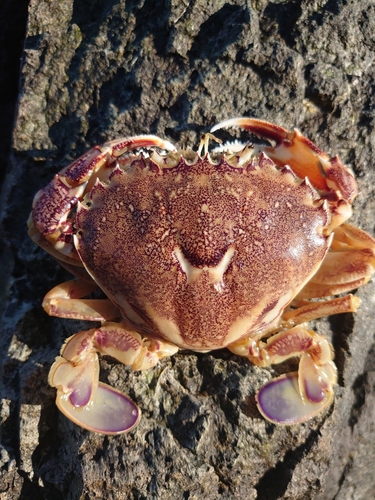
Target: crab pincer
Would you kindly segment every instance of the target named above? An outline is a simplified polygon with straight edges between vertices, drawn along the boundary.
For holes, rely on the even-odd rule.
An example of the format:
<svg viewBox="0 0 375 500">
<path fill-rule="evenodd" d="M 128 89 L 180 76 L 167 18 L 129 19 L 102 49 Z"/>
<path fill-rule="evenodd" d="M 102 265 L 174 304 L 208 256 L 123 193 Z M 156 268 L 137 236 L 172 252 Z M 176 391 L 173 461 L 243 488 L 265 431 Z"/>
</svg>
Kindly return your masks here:
<svg viewBox="0 0 375 500">
<path fill-rule="evenodd" d="M 62 349 L 62 356 L 58 357 L 51 369 L 49 376 L 50 385 L 57 388 L 56 402 L 59 409 L 71 420 L 82 427 L 99 433 L 112 434 L 122 433 L 130 430 L 139 422 L 140 412 L 136 405 L 125 395 L 110 386 L 99 381 L 99 360 L 93 342 L 96 331 L 87 331 L 73 336 Z"/>
<path fill-rule="evenodd" d="M 326 191 L 333 190 L 340 192 L 341 198 L 351 204 L 358 192 L 357 184 L 351 170 L 344 166 L 338 156 L 330 157 L 315 144 L 296 129 L 290 132 L 280 126 L 261 120 L 243 117 L 226 120 L 214 126 L 210 132 L 214 132 L 222 128 L 233 127 L 243 128 L 260 137 L 275 142 L 275 146 L 257 145 L 258 150 L 266 153 L 280 168 L 287 164 L 300 179 L 307 177 L 313 186 L 317 189 Z"/>
<path fill-rule="evenodd" d="M 50 371 L 49 378 L 50 385 L 57 388 L 57 394 L 56 403 L 60 410 L 70 419 L 82 427 L 95 432 L 107 434 L 117 434 L 129 431 L 137 425 L 140 417 L 140 411 L 136 404 L 126 395 L 110 386 L 99 381 L 99 366 L 98 353 L 111 356 L 126 365 L 131 366 L 133 370 L 143 370 L 148 369 L 155 365 L 161 358 L 175 353 L 178 349 L 168 343 L 152 340 L 145 340 L 135 332 L 130 332 L 117 323 L 105 323 L 102 327 L 77 333 L 68 339 L 62 348 L 61 356 L 57 357 Z"/>
</svg>

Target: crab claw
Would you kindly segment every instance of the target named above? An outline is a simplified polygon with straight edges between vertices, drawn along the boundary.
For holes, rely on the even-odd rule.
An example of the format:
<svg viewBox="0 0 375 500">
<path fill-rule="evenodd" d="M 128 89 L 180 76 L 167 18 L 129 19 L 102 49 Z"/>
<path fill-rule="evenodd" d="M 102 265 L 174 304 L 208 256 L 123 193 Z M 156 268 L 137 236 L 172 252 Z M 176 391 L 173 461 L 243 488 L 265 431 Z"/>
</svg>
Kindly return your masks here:
<svg viewBox="0 0 375 500">
<path fill-rule="evenodd" d="M 127 432 L 136 426 L 140 418 L 140 411 L 130 399 L 119 391 L 105 384 L 98 381 L 99 368 L 98 355 L 91 351 L 90 340 L 94 331 L 87 331 L 76 335 L 70 338 L 64 348 L 62 353 L 65 357 L 58 357 L 52 367 L 49 376 L 50 385 L 57 387 L 56 404 L 65 416 L 75 423 L 88 430 L 100 433 L 111 434 L 117 434 Z"/>
<path fill-rule="evenodd" d="M 74 230 L 71 215 L 75 210 L 76 205 L 93 186 L 98 179 L 108 179 L 111 173 L 116 167 L 118 158 L 124 154 L 136 149 L 156 147 L 168 151 L 176 151 L 175 146 L 168 141 L 153 135 L 142 135 L 134 137 L 123 138 L 108 142 L 101 146 L 95 146 L 83 155 L 59 172 L 49 184 L 37 192 L 34 198 L 32 212 L 28 222 L 29 234 L 33 241 L 63 263 L 82 266 L 73 244 L 73 236 Z"/>
<path fill-rule="evenodd" d="M 250 336 L 243 338 L 228 346 L 230 350 L 236 354 L 247 356 L 255 365 L 264 366 L 281 363 L 296 356 L 300 357 L 298 372 L 290 373 L 270 381 L 259 390 L 256 397 L 259 410 L 264 417 L 273 423 L 282 424 L 293 424 L 302 422 L 311 418 L 332 402 L 333 396 L 333 387 L 337 382 L 337 370 L 333 360 L 333 350 L 329 341 L 312 330 L 307 330 L 304 325 L 295 325 L 297 326 L 272 335 L 264 342 L 261 338 L 255 339 Z"/>
<path fill-rule="evenodd" d="M 322 366 L 316 366 L 310 354 L 304 354 L 301 358 L 299 366 L 299 371 L 283 375 L 271 381 L 263 386 L 258 392 L 256 397 L 258 408 L 262 415 L 268 420 L 277 424 L 295 424 L 303 422 L 311 418 L 330 405 L 333 399 L 333 391 L 332 387 L 336 382 L 336 369 L 333 362 L 329 362 Z"/>
<path fill-rule="evenodd" d="M 330 157 L 296 129 L 290 132 L 281 127 L 265 121 L 246 117 L 229 119 L 218 124 L 211 129 L 211 133 L 222 128 L 233 127 L 240 127 L 258 136 L 275 142 L 275 146 L 267 146 L 257 145 L 255 149 L 265 152 L 280 168 L 288 164 L 297 176 L 303 179 L 308 176 L 310 182 L 316 189 L 326 192 L 335 191 L 343 201 L 352 203 L 358 191 L 356 182 L 353 173 L 344 165 L 338 157 Z"/>
<path fill-rule="evenodd" d="M 86 405 L 82 407 L 73 405 L 70 396 L 62 392 L 61 390 L 57 392 L 56 404 L 62 413 L 76 424 L 90 431 L 105 434 L 119 434 L 130 431 L 138 424 L 141 414 L 139 408 L 126 395 L 104 383 L 99 382 L 96 390 L 95 397 Z M 75 388 L 79 391 L 79 385 Z"/>
<path fill-rule="evenodd" d="M 298 372 L 283 375 L 271 381 L 260 389 L 257 395 L 257 405 L 260 412 L 267 420 L 277 424 L 295 424 L 303 422 L 313 417 L 332 402 L 333 396 L 333 392 L 327 392 L 324 397 L 320 402 L 314 402 L 307 400 L 303 400 L 299 392 L 298 381 Z"/>
<path fill-rule="evenodd" d="M 171 343 L 148 339 L 142 339 L 138 333 L 125 330 L 121 323 L 107 323 L 99 328 L 80 332 L 68 339 L 62 349 L 61 354 L 52 365 L 49 376 L 50 385 L 57 388 L 57 396 L 56 403 L 63 414 L 77 424 L 88 430 L 105 434 L 119 434 L 132 430 L 140 420 L 140 411 L 134 402 L 119 391 L 99 381 L 99 369 L 98 352 L 109 355 L 136 370 L 148 369 L 153 366 L 162 358 L 173 354 L 179 349 Z"/>
</svg>

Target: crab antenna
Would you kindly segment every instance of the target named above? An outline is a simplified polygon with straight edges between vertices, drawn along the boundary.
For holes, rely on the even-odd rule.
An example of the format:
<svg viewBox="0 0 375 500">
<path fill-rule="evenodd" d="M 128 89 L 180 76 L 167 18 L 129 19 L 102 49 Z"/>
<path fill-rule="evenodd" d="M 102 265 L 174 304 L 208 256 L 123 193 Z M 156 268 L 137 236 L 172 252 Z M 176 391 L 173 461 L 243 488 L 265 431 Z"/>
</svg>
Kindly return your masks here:
<svg viewBox="0 0 375 500">
<path fill-rule="evenodd" d="M 205 156 L 208 152 L 208 148 L 209 140 L 213 140 L 221 145 L 222 141 L 211 133 L 207 133 L 201 138 L 197 153 L 200 157 L 203 148 Z"/>
</svg>

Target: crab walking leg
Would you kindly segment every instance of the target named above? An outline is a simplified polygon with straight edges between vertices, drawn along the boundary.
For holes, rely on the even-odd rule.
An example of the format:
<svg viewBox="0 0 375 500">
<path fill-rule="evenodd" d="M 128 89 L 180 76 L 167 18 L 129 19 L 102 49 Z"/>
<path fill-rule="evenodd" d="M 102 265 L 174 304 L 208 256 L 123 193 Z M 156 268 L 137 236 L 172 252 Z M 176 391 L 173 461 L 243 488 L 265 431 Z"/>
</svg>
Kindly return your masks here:
<svg viewBox="0 0 375 500">
<path fill-rule="evenodd" d="M 297 372 L 287 374 L 272 380 L 261 388 L 257 395 L 258 408 L 264 417 L 272 422 L 280 424 L 290 424 L 299 423 L 309 419 L 331 403 L 333 398 L 333 387 L 337 379 L 335 366 L 333 362 L 333 352 L 330 344 L 327 340 L 303 326 L 297 326 L 291 329 L 281 332 L 271 337 L 266 341 L 250 339 L 243 339 L 228 346 L 231 351 L 237 354 L 245 356 L 253 363 L 259 366 L 268 366 L 279 363 L 296 356 L 300 356 L 299 368 Z"/>
<path fill-rule="evenodd" d="M 108 299 L 81 299 L 99 288 L 95 283 L 89 283 L 82 280 L 70 280 L 55 287 L 48 292 L 44 298 L 42 305 L 47 314 L 57 317 L 93 321 L 109 321 L 121 317 L 120 313 L 116 306 Z"/>
<path fill-rule="evenodd" d="M 313 298 L 329 296 L 347 292 L 366 284 L 371 278 L 375 271 L 375 239 L 360 229 L 348 224 L 344 224 L 335 230 L 334 237 L 330 249 L 317 272 L 299 293 L 297 299 Z"/>
<path fill-rule="evenodd" d="M 49 376 L 50 385 L 57 388 L 56 404 L 64 415 L 80 426 L 91 431 L 107 434 L 119 434 L 133 429 L 140 419 L 140 410 L 128 397 L 110 386 L 99 381 L 99 368 L 98 353 L 109 355 L 126 365 L 131 366 L 133 370 L 144 370 L 155 366 L 161 358 L 172 355 L 179 349 L 171 343 L 150 339 L 142 339 L 138 333 L 125 330 L 121 324 L 115 323 L 108 323 L 99 328 L 80 332 L 68 339 L 62 349 L 61 354 L 52 365 Z"/>
<path fill-rule="evenodd" d="M 334 236 L 332 243 L 332 248 L 337 249 L 343 248 L 362 249 L 371 249 L 374 255 L 375 253 L 375 239 L 367 233 L 359 228 L 350 224 L 346 223 L 335 229 Z"/>
<path fill-rule="evenodd" d="M 313 186 L 317 189 L 325 191 L 337 191 L 342 199 L 352 203 L 357 193 L 357 184 L 351 171 L 345 167 L 337 156 L 331 158 L 296 129 L 290 132 L 283 128 L 266 121 L 244 117 L 226 120 L 216 125 L 211 129 L 212 133 L 222 128 L 233 127 L 239 127 L 247 130 L 262 138 L 268 139 L 276 143 L 275 147 L 263 146 L 256 146 L 259 151 L 263 151 L 279 166 L 289 165 L 297 176 L 302 179 L 307 176 Z M 350 215 L 351 211 L 347 210 L 348 214 L 347 219 Z"/>
<path fill-rule="evenodd" d="M 311 302 L 307 300 L 296 300 L 291 303 L 296 308 L 285 311 L 281 318 L 282 322 L 292 326 L 310 321 L 319 318 L 335 314 L 345 313 L 352 312 L 350 313 L 356 312 L 360 304 L 360 299 L 350 294 L 343 297 L 317 302 Z"/>
</svg>

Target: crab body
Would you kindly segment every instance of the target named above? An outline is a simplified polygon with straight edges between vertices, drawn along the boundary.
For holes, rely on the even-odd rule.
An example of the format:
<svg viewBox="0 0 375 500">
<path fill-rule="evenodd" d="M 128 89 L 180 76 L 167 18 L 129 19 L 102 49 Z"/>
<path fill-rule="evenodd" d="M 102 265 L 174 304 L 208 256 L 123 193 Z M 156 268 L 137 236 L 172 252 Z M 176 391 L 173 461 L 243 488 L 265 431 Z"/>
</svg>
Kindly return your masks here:
<svg viewBox="0 0 375 500">
<path fill-rule="evenodd" d="M 153 136 L 142 136 L 119 140 L 91 150 L 57 175 L 53 181 L 36 195 L 29 225 L 31 237 L 77 277 L 77 281 L 60 285 L 47 294 L 43 307 L 52 315 L 102 321 L 102 327 L 79 333 L 67 341 L 51 370 L 50 383 L 58 388 L 57 404 L 67 416 L 85 428 L 106 433 L 120 433 L 134 427 L 139 418 L 139 410 L 126 396 L 98 381 L 98 352 L 111 355 L 136 369 L 145 369 L 182 348 L 204 351 L 226 347 L 261 367 L 300 355 L 299 371 L 271 381 L 258 392 L 258 406 L 263 416 L 276 423 L 296 423 L 311 417 L 331 402 L 336 374 L 330 342 L 304 326 L 306 321 L 325 315 L 356 310 L 359 301 L 350 295 L 334 299 L 327 297 L 356 288 L 369 280 L 375 267 L 375 241 L 363 231 L 344 223 L 350 215 L 356 187 L 353 175 L 336 157 L 331 159 L 316 146 L 296 131 L 289 133 L 280 127 L 257 120 L 243 118 L 224 122 L 223 126 L 240 126 L 277 143 L 275 147 L 247 145 L 208 153 L 209 134 L 202 139 L 198 152 L 176 149 L 169 143 Z M 84 299 L 97 285 L 109 299 Z"/>
<path fill-rule="evenodd" d="M 106 186 L 100 183 L 94 187 L 79 208 L 76 218 L 78 254 L 90 274 L 121 312 L 123 318 L 132 328 L 150 336 L 156 335 L 183 348 L 206 350 L 221 348 L 246 335 L 271 326 L 303 285 L 318 268 L 328 248 L 328 237 L 322 233 L 329 221 L 329 215 L 321 203 L 313 204 L 316 195 L 310 185 L 299 182 L 289 171 L 281 172 L 264 155 L 242 167 L 232 167 L 222 157 L 216 165 L 207 155 L 203 158 L 196 156 L 189 165 L 184 157 L 178 158 L 174 167 L 162 168 L 151 159 L 130 160 L 124 171 L 118 166 L 112 173 Z"/>
</svg>

